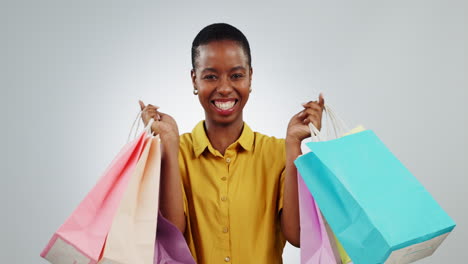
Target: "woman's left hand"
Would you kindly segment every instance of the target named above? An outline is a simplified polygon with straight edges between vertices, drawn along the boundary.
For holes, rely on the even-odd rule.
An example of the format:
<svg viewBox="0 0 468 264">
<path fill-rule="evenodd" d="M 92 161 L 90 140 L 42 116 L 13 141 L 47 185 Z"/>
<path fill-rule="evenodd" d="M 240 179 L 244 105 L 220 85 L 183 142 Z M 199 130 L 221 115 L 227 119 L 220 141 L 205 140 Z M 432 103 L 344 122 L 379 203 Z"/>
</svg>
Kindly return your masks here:
<svg viewBox="0 0 468 264">
<path fill-rule="evenodd" d="M 300 143 L 304 139 L 311 136 L 310 130 L 308 125 L 311 121 L 318 130 L 321 130 L 322 114 L 325 102 L 322 94 L 320 94 L 318 101 L 309 101 L 308 103 L 304 103 L 303 106 L 305 109 L 293 116 L 289 123 L 287 131 L 286 141 L 298 142 Z"/>
</svg>

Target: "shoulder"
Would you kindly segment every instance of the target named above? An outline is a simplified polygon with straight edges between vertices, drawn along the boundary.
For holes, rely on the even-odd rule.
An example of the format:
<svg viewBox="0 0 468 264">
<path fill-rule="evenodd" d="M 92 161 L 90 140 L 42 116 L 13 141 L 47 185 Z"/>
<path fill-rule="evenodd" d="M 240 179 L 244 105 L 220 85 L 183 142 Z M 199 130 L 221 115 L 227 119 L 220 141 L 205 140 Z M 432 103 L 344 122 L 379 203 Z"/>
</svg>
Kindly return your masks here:
<svg viewBox="0 0 468 264">
<path fill-rule="evenodd" d="M 180 144 L 187 145 L 192 145 L 193 143 L 192 133 L 184 133 L 180 135 Z"/>
<path fill-rule="evenodd" d="M 180 135 L 180 144 L 179 148 L 182 153 L 188 153 L 193 152 L 193 137 L 192 133 L 185 133 Z"/>
<path fill-rule="evenodd" d="M 181 135 L 180 134 L 179 151 L 178 160 L 179 166 L 179 170 L 180 168 L 182 178 L 184 178 L 185 174 L 184 173 L 188 168 L 192 162 L 196 159 L 194 152 L 193 139 L 192 133 L 185 133 Z"/>
<path fill-rule="evenodd" d="M 285 139 L 266 135 L 259 132 L 254 132 L 254 144 L 252 152 L 253 157 L 252 157 L 255 162 L 259 162 L 257 164 L 263 167 L 268 173 L 265 175 L 280 175 L 283 170 L 284 170 L 286 162 L 286 152 Z"/>
<path fill-rule="evenodd" d="M 266 135 L 259 132 L 254 132 L 254 148 L 255 152 L 259 151 L 268 153 L 269 151 L 269 155 L 275 155 L 275 153 L 279 155 L 283 155 L 285 152 L 285 139 Z"/>
</svg>

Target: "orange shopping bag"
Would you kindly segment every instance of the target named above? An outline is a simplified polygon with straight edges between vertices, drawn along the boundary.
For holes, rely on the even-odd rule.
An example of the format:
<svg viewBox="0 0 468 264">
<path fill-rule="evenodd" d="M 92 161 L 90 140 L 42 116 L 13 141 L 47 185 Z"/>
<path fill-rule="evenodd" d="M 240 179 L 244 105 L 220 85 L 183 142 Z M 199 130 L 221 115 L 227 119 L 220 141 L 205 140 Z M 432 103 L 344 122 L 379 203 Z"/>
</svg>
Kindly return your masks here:
<svg viewBox="0 0 468 264">
<path fill-rule="evenodd" d="M 99 263 L 104 264 L 153 264 L 159 200 L 159 185 L 161 158 L 159 136 L 149 136 L 146 140 L 145 148 L 137 164 L 113 221 L 105 245 L 102 258 Z"/>
</svg>

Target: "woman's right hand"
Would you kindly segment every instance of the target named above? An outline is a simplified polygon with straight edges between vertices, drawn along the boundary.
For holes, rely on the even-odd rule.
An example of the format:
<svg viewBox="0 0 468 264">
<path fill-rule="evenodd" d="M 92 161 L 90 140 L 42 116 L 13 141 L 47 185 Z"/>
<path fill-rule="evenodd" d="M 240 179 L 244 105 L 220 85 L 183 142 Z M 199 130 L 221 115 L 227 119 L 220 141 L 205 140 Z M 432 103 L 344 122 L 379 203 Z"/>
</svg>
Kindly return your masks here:
<svg viewBox="0 0 468 264">
<path fill-rule="evenodd" d="M 152 117 L 155 121 L 150 129 L 155 133 L 159 135 L 161 139 L 161 169 L 160 192 L 160 199 L 159 208 L 163 216 L 173 224 L 184 234 L 186 225 L 186 220 L 184 212 L 184 205 L 183 194 L 181 186 L 181 180 L 178 157 L 179 153 L 179 134 L 177 125 L 174 119 L 170 116 L 164 113 L 158 111 L 158 107 L 149 104 L 145 106 L 143 102 L 139 101 L 142 112 L 141 116 L 143 121 L 146 126 Z"/>
<path fill-rule="evenodd" d="M 151 129 L 155 134 L 160 136 L 161 142 L 165 149 L 172 149 L 178 153 L 179 143 L 179 136 L 178 127 L 174 119 L 169 115 L 158 111 L 158 107 L 150 104 L 146 105 L 140 100 L 139 104 L 142 111 L 141 117 L 144 124 L 146 126 L 151 118 L 153 118 L 155 122 L 152 124 Z"/>
</svg>

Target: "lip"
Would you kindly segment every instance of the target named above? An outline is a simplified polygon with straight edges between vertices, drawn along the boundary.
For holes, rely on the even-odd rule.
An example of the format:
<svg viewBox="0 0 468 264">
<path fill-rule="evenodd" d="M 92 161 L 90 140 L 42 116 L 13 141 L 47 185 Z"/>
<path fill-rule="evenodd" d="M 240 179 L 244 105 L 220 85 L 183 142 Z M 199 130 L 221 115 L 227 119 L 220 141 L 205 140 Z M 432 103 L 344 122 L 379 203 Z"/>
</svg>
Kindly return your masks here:
<svg viewBox="0 0 468 264">
<path fill-rule="evenodd" d="M 210 104 L 213 109 L 219 114 L 224 116 L 228 116 L 229 115 L 237 110 L 239 104 L 239 100 L 234 98 L 220 98 L 218 99 L 214 99 L 210 101 Z M 215 101 L 222 102 L 230 102 L 234 101 L 235 102 L 233 107 L 228 109 L 221 109 L 217 107 L 216 108 Z"/>
</svg>

